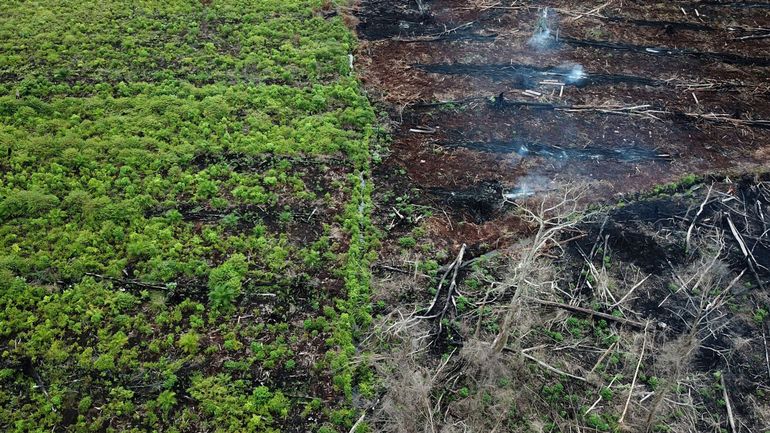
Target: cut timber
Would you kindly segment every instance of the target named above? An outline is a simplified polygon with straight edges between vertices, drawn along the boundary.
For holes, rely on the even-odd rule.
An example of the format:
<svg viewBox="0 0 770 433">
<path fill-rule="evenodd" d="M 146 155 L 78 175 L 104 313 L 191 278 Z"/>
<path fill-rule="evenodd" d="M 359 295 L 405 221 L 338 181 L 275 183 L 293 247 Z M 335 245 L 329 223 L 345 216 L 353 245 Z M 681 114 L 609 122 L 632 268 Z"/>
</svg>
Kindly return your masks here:
<svg viewBox="0 0 770 433">
<path fill-rule="evenodd" d="M 419 126 L 418 127 L 412 128 L 408 131 L 412 133 L 425 134 L 432 134 L 436 133 L 437 129 L 436 128 Z"/>
</svg>

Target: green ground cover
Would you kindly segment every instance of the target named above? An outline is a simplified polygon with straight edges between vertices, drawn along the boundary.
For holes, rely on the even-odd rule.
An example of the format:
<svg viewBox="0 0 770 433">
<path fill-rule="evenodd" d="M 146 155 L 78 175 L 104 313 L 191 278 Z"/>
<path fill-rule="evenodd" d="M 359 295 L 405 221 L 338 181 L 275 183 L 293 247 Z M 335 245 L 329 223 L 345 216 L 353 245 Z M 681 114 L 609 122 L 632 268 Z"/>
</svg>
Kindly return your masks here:
<svg viewBox="0 0 770 433">
<path fill-rule="evenodd" d="M 351 402 L 356 393 L 372 394 L 368 372 L 352 368 L 355 332 L 368 323 L 368 262 L 371 258 L 369 134 L 375 116 L 348 67 L 354 40 L 340 18 L 323 12 L 333 5 L 319 0 L 131 1 L 3 1 L 0 17 L 0 427 L 4 431 L 330 431 L 348 429 L 354 420 Z"/>
</svg>

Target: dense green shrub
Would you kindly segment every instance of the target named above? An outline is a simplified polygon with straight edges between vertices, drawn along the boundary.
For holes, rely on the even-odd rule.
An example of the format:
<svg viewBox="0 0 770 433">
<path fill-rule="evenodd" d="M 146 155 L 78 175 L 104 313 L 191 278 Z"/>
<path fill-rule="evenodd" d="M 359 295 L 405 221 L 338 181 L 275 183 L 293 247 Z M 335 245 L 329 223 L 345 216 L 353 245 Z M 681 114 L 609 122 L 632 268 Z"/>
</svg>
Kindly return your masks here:
<svg viewBox="0 0 770 433">
<path fill-rule="evenodd" d="M 38 191 L 29 191 L 24 190 L 20 191 L 11 191 L 0 203 L 0 220 L 3 221 L 14 218 L 23 217 L 37 217 L 42 215 L 59 205 L 59 200 L 56 196 Z"/>
<path fill-rule="evenodd" d="M 224 263 L 210 272 L 208 281 L 209 293 L 209 297 L 212 307 L 216 310 L 226 310 L 231 308 L 234 300 L 241 293 L 242 285 L 242 281 L 247 271 L 246 257 L 241 254 L 235 254 Z"/>
<path fill-rule="evenodd" d="M 321 0 L 105 1 L 42 0 L 5 2 L 0 19 L 0 370 L 0 431 L 284 431 L 288 425 L 314 431 L 334 418 L 340 426 L 350 421 L 349 399 L 358 377 L 370 395 L 372 376 L 350 366 L 357 336 L 369 323 L 368 262 L 371 258 L 370 193 L 368 143 L 373 112 L 347 67 L 354 41 L 339 17 L 323 18 Z M 311 395 L 322 404 L 310 405 L 299 395 Z"/>
</svg>

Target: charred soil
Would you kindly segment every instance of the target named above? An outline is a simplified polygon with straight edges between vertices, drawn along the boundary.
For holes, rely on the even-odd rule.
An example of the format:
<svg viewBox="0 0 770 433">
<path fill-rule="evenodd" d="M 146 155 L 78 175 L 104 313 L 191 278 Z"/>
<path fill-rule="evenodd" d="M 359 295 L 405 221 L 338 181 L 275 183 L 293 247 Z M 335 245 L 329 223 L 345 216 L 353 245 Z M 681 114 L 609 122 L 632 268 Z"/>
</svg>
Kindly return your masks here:
<svg viewBox="0 0 770 433">
<path fill-rule="evenodd" d="M 770 32 L 766 4 L 741 2 L 595 2 L 557 1 L 507 2 L 361 0 L 356 11 L 360 47 L 356 66 L 369 92 L 387 113 L 391 136 L 388 153 L 375 171 L 375 220 L 385 234 L 373 280 L 376 310 L 382 323 L 369 341 L 385 361 L 376 363 L 387 387 L 372 423 L 381 431 L 482 431 L 705 431 L 711 428 L 739 431 L 762 431 L 770 426 L 767 345 L 770 253 L 768 233 L 770 194 L 765 166 L 770 160 Z M 417 401 L 419 411 L 405 411 Z"/>
</svg>

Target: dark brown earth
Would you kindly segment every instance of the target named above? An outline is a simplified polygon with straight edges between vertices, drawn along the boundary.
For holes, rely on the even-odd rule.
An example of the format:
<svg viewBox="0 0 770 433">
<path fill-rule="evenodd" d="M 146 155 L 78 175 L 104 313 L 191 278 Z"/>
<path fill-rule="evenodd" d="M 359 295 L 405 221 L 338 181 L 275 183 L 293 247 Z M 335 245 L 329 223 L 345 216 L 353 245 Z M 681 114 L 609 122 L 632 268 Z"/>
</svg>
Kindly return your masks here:
<svg viewBox="0 0 770 433">
<path fill-rule="evenodd" d="M 723 239 L 719 257 L 730 292 L 729 308 L 720 311 L 720 331 L 705 335 L 685 369 L 701 395 L 692 403 L 702 415 L 692 431 L 730 431 L 721 396 L 712 382 L 724 371 L 740 431 L 765 431 L 770 427 L 767 319 L 756 315 L 770 306 L 770 217 L 770 74 L 770 3 L 715 1 L 575 1 L 361 0 L 355 14 L 361 45 L 356 57 L 359 74 L 371 96 L 389 116 L 388 152 L 375 170 L 375 219 L 385 234 L 374 278 L 375 300 L 383 300 L 379 313 L 402 316 L 430 303 L 440 275 L 431 278 L 426 262 L 449 268 L 464 243 L 466 260 L 489 263 L 457 273 L 457 291 L 476 305 L 488 305 L 482 289 L 506 280 L 505 272 L 532 231 L 511 203 L 535 204 L 566 184 L 588 185 L 584 204 L 605 206 L 542 255 L 552 257 L 562 291 L 554 301 L 615 314 L 585 276 L 590 266 L 604 269 L 626 292 L 636 276 L 648 276 L 627 300 L 626 317 L 659 327 L 650 331 L 617 331 L 629 345 L 624 350 L 602 343 L 556 343 L 536 332 L 521 341 L 523 347 L 547 347 L 538 354 L 550 364 L 588 372 L 614 351 L 624 360 L 606 371 L 631 377 L 640 342 L 650 337 L 657 349 L 642 353 L 641 372 L 675 382 L 682 377 L 667 368 L 665 350 L 688 333 L 687 315 L 693 301 L 679 288 L 682 269 L 694 269 L 710 250 L 692 251 L 689 239 Z M 432 328 L 437 334 L 432 358 L 416 361 L 439 377 L 440 356 L 469 343 L 468 324 L 482 323 L 484 311 L 462 311 L 455 304 Z M 474 412 L 437 397 L 482 388 L 467 366 L 458 360 L 447 380 L 432 389 L 446 425 L 472 424 Z M 559 431 L 609 431 L 587 423 L 584 408 L 560 412 L 554 402 L 540 406 L 529 401 L 520 405 L 523 423 L 510 421 L 509 431 L 534 431 L 527 410 L 557 422 Z M 532 306 L 546 331 L 565 331 L 563 311 Z M 547 6 L 551 37 L 538 47 L 529 43 Z M 539 394 L 556 379 L 545 373 L 521 382 Z M 566 386 L 588 406 L 596 400 L 591 389 L 578 382 Z M 637 417 L 656 411 L 658 404 L 642 398 L 635 410 Z M 387 432 L 393 417 L 385 408 L 377 426 Z M 661 416 L 655 431 L 668 431 L 677 421 Z M 638 432 L 645 421 L 638 417 L 623 429 Z M 650 381 L 648 395 L 667 395 Z M 617 419 L 623 404 L 605 407 Z M 403 238 L 417 237 L 417 246 L 409 249 Z M 509 293 L 492 305 L 504 310 Z M 384 401 L 400 401 L 390 389 Z M 494 430 L 483 422 L 477 426 L 484 432 Z M 458 300 L 448 291 L 447 303 Z M 633 389 L 629 382 L 619 389 Z"/>
<path fill-rule="evenodd" d="M 422 2 L 422 12 L 415 1 L 363 0 L 359 5 L 357 30 L 363 42 L 357 55 L 360 74 L 370 92 L 384 103 L 394 124 L 391 153 L 384 166 L 404 169 L 415 186 L 423 189 L 468 190 L 494 181 L 501 191 L 548 190 L 554 182 L 587 182 L 592 186 L 594 201 L 614 200 L 691 174 L 747 170 L 770 162 L 770 6 L 765 3 L 682 1 L 653 4 L 644 1 L 604 2 L 549 1 L 515 2 L 440 0 Z M 533 46 L 529 41 L 546 6 L 553 30 L 544 46 Z M 472 209 L 458 220 L 474 220 Z"/>
</svg>

